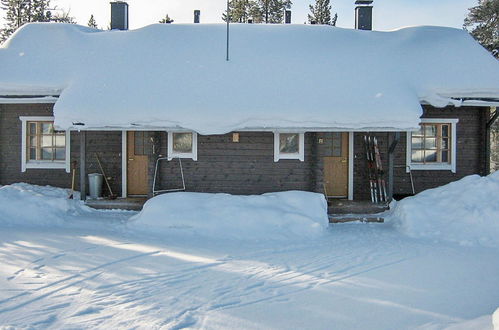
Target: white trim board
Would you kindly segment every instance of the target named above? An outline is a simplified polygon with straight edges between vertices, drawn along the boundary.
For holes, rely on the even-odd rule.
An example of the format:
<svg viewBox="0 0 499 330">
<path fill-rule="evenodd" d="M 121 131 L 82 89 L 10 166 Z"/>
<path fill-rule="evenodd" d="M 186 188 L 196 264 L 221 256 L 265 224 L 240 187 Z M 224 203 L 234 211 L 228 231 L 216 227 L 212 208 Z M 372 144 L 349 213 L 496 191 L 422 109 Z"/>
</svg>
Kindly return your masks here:
<svg viewBox="0 0 499 330">
<path fill-rule="evenodd" d="M 353 200 L 354 192 L 353 194 L 354 184 L 354 132 L 348 132 L 349 141 L 348 148 L 349 156 L 348 154 L 349 159 L 348 164 L 349 164 L 348 169 L 348 200 Z"/>
<path fill-rule="evenodd" d="M 127 131 L 123 129 L 122 134 L 122 197 L 125 198 L 127 197 L 127 156 L 128 158 L 127 151 Z"/>
<path fill-rule="evenodd" d="M 262 127 L 255 127 L 251 128 L 247 128 L 235 129 L 229 132 L 212 134 L 200 134 L 203 135 L 222 135 L 234 132 L 280 132 L 285 133 L 289 132 L 294 133 L 324 132 L 324 133 L 333 132 L 379 132 L 404 132 L 412 130 L 417 131 L 419 127 L 397 128 L 390 128 L 378 127 L 354 129 L 350 128 L 304 127 L 299 127 L 295 128 L 291 127 L 276 128 Z M 69 130 L 80 131 L 121 131 L 125 130 L 130 131 L 154 131 L 177 132 L 193 132 L 195 131 L 176 127 L 143 126 L 103 127 L 88 127 L 75 125 L 68 128 Z"/>
<path fill-rule="evenodd" d="M 0 97 L 0 104 L 55 104 L 58 99 L 57 97 L 49 97 L 27 98 L 10 98 Z"/>
</svg>

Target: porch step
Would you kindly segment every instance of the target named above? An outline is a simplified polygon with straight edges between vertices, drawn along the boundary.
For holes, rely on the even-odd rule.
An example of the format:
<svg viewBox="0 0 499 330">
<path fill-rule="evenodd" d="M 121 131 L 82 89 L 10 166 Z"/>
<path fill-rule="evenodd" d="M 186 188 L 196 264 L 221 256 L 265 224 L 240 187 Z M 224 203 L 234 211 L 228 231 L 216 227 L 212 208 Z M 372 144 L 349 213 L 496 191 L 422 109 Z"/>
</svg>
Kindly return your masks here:
<svg viewBox="0 0 499 330">
<path fill-rule="evenodd" d="M 349 200 L 329 199 L 328 202 L 328 214 L 343 215 L 349 214 L 352 215 L 364 215 L 375 214 L 383 212 L 389 209 L 388 204 L 375 204 L 370 201 L 353 201 Z"/>
<path fill-rule="evenodd" d="M 85 203 L 88 206 L 95 209 L 114 209 L 129 210 L 138 211 L 142 210 L 142 208 L 147 199 L 145 198 L 118 198 L 113 200 L 109 199 L 101 198 L 103 199 L 87 199 Z"/>
<path fill-rule="evenodd" d="M 331 214 L 333 215 L 329 215 L 329 222 L 332 223 L 338 223 L 357 222 L 355 221 L 370 223 L 384 223 L 384 218 L 380 215 L 382 214 L 376 215 L 377 214 L 361 215 L 343 215 Z"/>
</svg>

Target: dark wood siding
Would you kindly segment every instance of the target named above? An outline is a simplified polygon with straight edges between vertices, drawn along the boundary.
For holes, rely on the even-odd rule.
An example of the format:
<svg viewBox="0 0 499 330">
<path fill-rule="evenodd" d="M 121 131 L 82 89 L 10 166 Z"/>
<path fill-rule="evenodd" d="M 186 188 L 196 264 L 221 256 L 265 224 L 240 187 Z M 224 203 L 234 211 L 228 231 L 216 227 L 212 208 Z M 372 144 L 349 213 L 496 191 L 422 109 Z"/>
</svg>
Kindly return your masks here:
<svg viewBox="0 0 499 330">
<path fill-rule="evenodd" d="M 25 182 L 40 185 L 49 185 L 66 188 L 71 187 L 71 174 L 62 169 L 28 169 L 21 173 L 22 123 L 18 117 L 23 116 L 53 116 L 53 104 L 0 104 L 0 184 L 3 185 L 18 182 Z M 100 172 L 95 157 L 95 152 L 98 152 L 107 176 L 111 178 L 110 183 L 115 194 L 121 194 L 121 132 L 87 132 L 87 173 Z M 78 132 L 71 132 L 71 161 L 79 161 L 80 141 Z M 79 164 L 78 164 L 75 183 L 79 190 Z"/>
<path fill-rule="evenodd" d="M 315 134 L 309 133 L 305 135 L 305 161 L 293 160 L 281 160 L 274 163 L 274 138 L 272 132 L 240 132 L 240 143 L 232 142 L 232 134 L 204 136 L 198 135 L 198 160 L 182 159 L 182 163 L 185 177 L 186 190 L 196 192 L 222 192 L 234 194 L 257 194 L 274 191 L 295 190 L 315 190 L 316 186 L 317 163 L 315 139 Z M 175 159 L 170 161 L 161 162 L 159 188 L 168 189 L 181 186 L 179 162 Z M 160 132 L 161 154 L 166 156 L 167 150 L 167 136 L 166 132 Z"/>
<path fill-rule="evenodd" d="M 465 176 L 473 174 L 483 175 L 485 171 L 485 125 L 488 114 L 488 109 L 484 108 L 467 107 L 457 108 L 452 107 L 441 109 L 425 106 L 422 118 L 459 118 L 456 129 L 457 133 L 456 173 L 446 170 L 412 170 L 412 176 L 416 193 L 430 188 L 434 188 L 460 179 Z M 354 198 L 364 200 L 370 199 L 369 191 L 366 176 L 366 165 L 363 142 L 363 133 L 356 133 L 355 138 Z M 401 140 L 397 146 L 395 154 L 394 187 L 394 194 L 408 195 L 412 193 L 410 175 L 406 171 L 406 133 L 401 133 Z M 374 133 L 378 139 L 384 168 L 388 168 L 387 154 L 388 150 L 388 133 Z"/>
<path fill-rule="evenodd" d="M 183 166 L 187 191 L 202 192 L 222 192 L 236 194 L 256 194 L 275 191 L 300 190 L 323 192 L 323 157 L 331 155 L 332 133 L 305 133 L 305 161 L 293 160 L 282 160 L 274 162 L 273 132 L 240 132 L 240 143 L 232 142 L 232 134 L 204 136 L 198 136 L 198 161 L 183 159 Z M 430 107 L 425 107 L 423 118 L 458 118 L 457 131 L 457 174 L 450 171 L 413 171 L 414 186 L 417 192 L 445 184 L 471 174 L 483 174 L 485 169 L 485 124 L 488 114 L 486 108 L 453 108 L 437 109 Z M 70 187 L 72 176 L 61 169 L 28 169 L 22 174 L 21 169 L 21 125 L 20 116 L 52 116 L 52 105 L 44 104 L 22 104 L 10 105 L 2 104 L 0 108 L 0 184 L 19 182 L 62 187 Z M 88 131 L 87 136 L 87 173 L 99 172 L 94 153 L 98 152 L 115 194 L 121 195 L 122 132 Z M 354 133 L 354 199 L 369 199 L 369 193 L 366 177 L 366 165 L 362 137 L 364 133 Z M 405 171 L 406 161 L 406 136 L 403 132 L 395 154 L 395 175 L 394 190 L 395 194 L 412 194 L 409 174 Z M 175 188 L 181 185 L 178 161 L 161 161 L 157 189 Z M 154 145 L 154 153 L 150 153 L 149 172 L 149 185 L 152 185 L 156 158 L 167 154 L 167 132 L 148 132 L 150 140 Z M 384 167 L 387 168 L 388 132 L 374 134 L 378 137 Z M 79 160 L 79 132 L 71 132 L 71 160 Z M 76 182 L 78 190 L 79 176 L 77 171 Z"/>
</svg>

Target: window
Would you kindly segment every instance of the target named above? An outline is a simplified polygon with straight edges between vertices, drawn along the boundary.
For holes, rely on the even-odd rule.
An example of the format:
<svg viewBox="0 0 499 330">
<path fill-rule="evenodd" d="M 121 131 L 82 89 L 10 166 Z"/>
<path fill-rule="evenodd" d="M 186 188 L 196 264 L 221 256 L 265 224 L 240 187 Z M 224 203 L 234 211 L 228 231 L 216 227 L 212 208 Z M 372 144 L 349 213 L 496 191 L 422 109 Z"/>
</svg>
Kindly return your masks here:
<svg viewBox="0 0 499 330">
<path fill-rule="evenodd" d="M 191 132 L 168 132 L 168 159 L 170 160 L 174 158 L 191 158 L 197 162 L 197 133 Z"/>
<path fill-rule="evenodd" d="M 282 159 L 297 159 L 304 162 L 304 133 L 286 132 L 274 132 L 274 161 L 276 162 Z"/>
<path fill-rule="evenodd" d="M 407 142 L 407 160 L 411 170 L 450 170 L 455 172 L 456 168 L 456 129 L 457 119 L 423 119 L 418 132 L 409 132 Z"/>
<path fill-rule="evenodd" d="M 20 117 L 22 124 L 22 173 L 31 168 L 60 169 L 65 169 L 69 174 L 69 134 L 64 131 L 59 131 L 54 128 L 53 117 Z"/>
</svg>

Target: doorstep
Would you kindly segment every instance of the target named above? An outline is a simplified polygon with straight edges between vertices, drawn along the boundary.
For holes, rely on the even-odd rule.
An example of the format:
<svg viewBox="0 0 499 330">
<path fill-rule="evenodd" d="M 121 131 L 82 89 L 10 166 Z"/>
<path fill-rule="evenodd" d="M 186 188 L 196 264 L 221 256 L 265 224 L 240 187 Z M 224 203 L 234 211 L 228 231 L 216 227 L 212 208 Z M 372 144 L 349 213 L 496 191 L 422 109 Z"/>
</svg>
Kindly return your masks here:
<svg viewBox="0 0 499 330">
<path fill-rule="evenodd" d="M 138 198 L 126 198 L 108 199 L 104 198 L 94 199 L 88 198 L 85 202 L 86 205 L 92 208 L 97 209 L 114 209 L 129 210 L 140 211 L 147 200 L 147 198 L 136 197 Z"/>
<path fill-rule="evenodd" d="M 375 204 L 370 201 L 356 201 L 337 199 L 328 199 L 328 214 L 330 223 L 341 223 L 357 221 L 363 222 L 384 223 L 384 212 L 388 210 L 389 206 L 385 203 L 381 204 Z"/>
</svg>

